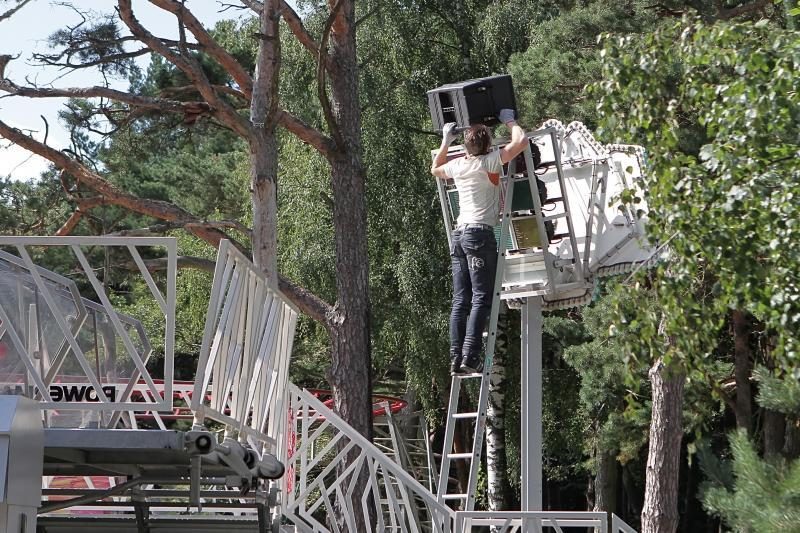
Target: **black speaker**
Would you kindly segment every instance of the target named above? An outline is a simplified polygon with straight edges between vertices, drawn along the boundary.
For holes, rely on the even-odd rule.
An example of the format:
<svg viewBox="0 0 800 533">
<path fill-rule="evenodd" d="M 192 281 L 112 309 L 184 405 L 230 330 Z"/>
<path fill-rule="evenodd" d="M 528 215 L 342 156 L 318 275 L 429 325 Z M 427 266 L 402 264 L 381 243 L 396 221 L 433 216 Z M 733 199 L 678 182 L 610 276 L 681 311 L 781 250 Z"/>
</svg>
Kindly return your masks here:
<svg viewBox="0 0 800 533">
<path fill-rule="evenodd" d="M 441 132 L 445 123 L 455 122 L 459 128 L 465 128 L 475 124 L 484 124 L 489 126 L 500 124 L 497 115 L 500 110 L 505 108 L 517 110 L 516 101 L 511 78 L 508 74 L 490 77 L 470 80 L 444 85 L 427 92 L 428 101 L 434 129 Z"/>
</svg>

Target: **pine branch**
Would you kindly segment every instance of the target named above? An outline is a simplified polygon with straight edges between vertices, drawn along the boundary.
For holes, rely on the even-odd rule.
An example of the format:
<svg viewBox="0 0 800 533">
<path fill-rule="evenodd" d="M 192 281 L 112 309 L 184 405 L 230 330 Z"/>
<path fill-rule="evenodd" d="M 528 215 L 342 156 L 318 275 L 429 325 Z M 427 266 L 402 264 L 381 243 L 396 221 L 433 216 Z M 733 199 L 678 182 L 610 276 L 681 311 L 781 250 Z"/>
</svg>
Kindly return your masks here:
<svg viewBox="0 0 800 533">
<path fill-rule="evenodd" d="M 141 198 L 122 191 L 101 176 L 65 154 L 32 138 L 0 121 L 0 136 L 27 150 L 47 159 L 77 180 L 77 182 L 89 188 L 103 198 L 105 202 L 122 207 L 130 211 L 162 220 L 171 221 L 200 221 L 197 217 L 170 202 Z M 217 246 L 220 240 L 229 237 L 217 229 L 197 227 L 190 231 L 200 238 L 213 245 Z"/>
<path fill-rule="evenodd" d="M 256 0 L 240 0 L 243 5 L 247 8 L 251 9 L 254 13 L 260 14 L 263 8 L 263 2 Z"/>
<path fill-rule="evenodd" d="M 216 263 L 212 260 L 204 258 L 192 256 L 177 256 L 177 269 L 185 269 L 189 268 L 214 273 Z M 168 258 L 155 258 L 142 260 L 148 272 L 152 273 L 166 270 L 168 267 Z M 135 272 L 139 270 L 138 264 L 134 261 L 128 261 L 115 264 L 116 268 L 122 268 Z"/>
<path fill-rule="evenodd" d="M 177 54 L 155 37 L 139 23 L 132 10 L 131 0 L 118 0 L 118 8 L 121 19 L 126 25 L 133 35 L 155 52 L 162 56 L 182 71 L 197 88 L 199 92 L 212 108 L 211 113 L 219 120 L 225 124 L 242 137 L 249 139 L 251 135 L 250 125 L 237 112 L 234 108 L 219 96 L 195 59 Z"/>
<path fill-rule="evenodd" d="M 131 41 L 139 42 L 135 36 L 121 36 L 112 40 L 99 38 L 87 35 L 70 38 L 70 44 L 58 53 L 47 54 L 33 53 L 32 58 L 40 64 L 50 66 L 55 66 L 78 69 L 107 65 L 148 54 L 153 51 L 148 47 L 136 50 L 105 55 L 96 60 L 77 62 L 71 62 L 71 58 L 76 55 L 87 54 L 99 46 L 112 46 Z M 177 47 L 180 42 L 170 39 L 158 38 L 166 47 Z M 194 50 L 204 50 L 201 45 L 194 43 L 186 43 L 187 48 Z"/>
<path fill-rule="evenodd" d="M 284 0 L 280 0 L 280 12 L 287 25 L 292 33 L 296 38 L 309 52 L 316 59 L 320 57 L 319 47 L 314 39 L 303 24 L 302 20 L 295 10 Z M 326 63 L 326 68 L 330 68 L 330 65 Z"/>
<path fill-rule="evenodd" d="M 344 150 L 344 141 L 336 120 L 333 114 L 326 90 L 326 65 L 328 60 L 327 49 L 327 45 L 334 23 L 344 0 L 336 0 L 325 23 L 319 50 L 316 76 L 317 80 L 318 98 L 320 102 L 325 119 L 333 139 L 338 150 Z"/>
<path fill-rule="evenodd" d="M 209 113 L 212 109 L 204 102 L 187 102 L 137 95 L 101 86 L 64 88 L 43 88 L 24 86 L 19 86 L 7 79 L 2 79 L 0 83 L 0 91 L 7 93 L 7 96 L 20 96 L 34 98 L 57 98 L 61 97 L 74 98 L 103 98 L 127 104 L 133 107 L 149 109 L 166 112 L 194 115 Z"/>
<path fill-rule="evenodd" d="M 187 86 L 171 87 L 165 87 L 159 91 L 161 95 L 166 95 L 183 94 L 197 92 L 197 88 L 193 85 L 185 85 Z M 240 91 L 232 87 L 221 85 L 213 85 L 214 89 L 221 93 L 227 94 L 242 100 L 247 100 L 247 97 Z"/>
<path fill-rule="evenodd" d="M 333 156 L 336 146 L 332 139 L 304 122 L 287 111 L 283 110 L 278 110 L 277 119 L 279 124 L 299 138 L 300 140 L 313 147 L 323 155 L 329 159 Z"/>
<path fill-rule="evenodd" d="M 185 7 L 182 3 L 175 0 L 150 0 L 150 3 L 174 14 L 186 27 L 203 47 L 204 52 L 213 58 L 230 74 L 247 98 L 251 96 L 253 82 L 252 78 L 235 58 L 216 42 L 190 10 Z"/>
</svg>

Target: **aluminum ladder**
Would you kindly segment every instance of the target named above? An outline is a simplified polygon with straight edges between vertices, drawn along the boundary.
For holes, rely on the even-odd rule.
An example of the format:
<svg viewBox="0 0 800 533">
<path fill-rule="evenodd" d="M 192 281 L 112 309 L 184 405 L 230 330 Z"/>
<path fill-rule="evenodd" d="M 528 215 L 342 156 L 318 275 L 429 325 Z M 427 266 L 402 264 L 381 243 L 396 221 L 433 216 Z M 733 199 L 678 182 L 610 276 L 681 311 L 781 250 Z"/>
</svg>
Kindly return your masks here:
<svg viewBox="0 0 800 533">
<path fill-rule="evenodd" d="M 498 257 L 483 370 L 481 373 L 452 375 L 443 451 L 436 499 L 443 504 L 454 501 L 462 501 L 464 511 L 474 511 L 479 466 L 483 443 L 489 392 L 490 374 L 493 362 L 505 264 L 511 224 L 516 163 L 514 159 L 508 163 L 508 173 L 502 178 L 506 182 L 498 248 Z M 529 185 L 541 243 L 549 243 L 544 221 L 566 218 L 567 233 L 559 236 L 570 238 L 573 252 L 571 261 L 575 268 L 582 268 L 575 240 L 575 235 L 565 189 L 565 182 L 560 162 L 560 147 L 557 137 L 551 127 L 534 133 L 530 136 L 551 135 L 558 179 L 559 194 L 548 203 L 564 203 L 563 212 L 556 216 L 543 216 L 530 144 L 523 151 L 526 165 L 525 174 Z M 463 460 L 469 462 L 469 478 L 466 493 L 448 492 L 452 462 L 456 460 Z M 474 421 L 471 452 L 454 453 L 453 446 L 456 427 L 459 421 Z M 470 380 L 479 380 L 479 393 L 477 411 L 458 412 L 462 384 Z M 551 287 L 557 287 L 552 274 L 554 257 L 549 251 L 548 244 L 543 244 L 542 251 L 547 267 Z"/>
</svg>

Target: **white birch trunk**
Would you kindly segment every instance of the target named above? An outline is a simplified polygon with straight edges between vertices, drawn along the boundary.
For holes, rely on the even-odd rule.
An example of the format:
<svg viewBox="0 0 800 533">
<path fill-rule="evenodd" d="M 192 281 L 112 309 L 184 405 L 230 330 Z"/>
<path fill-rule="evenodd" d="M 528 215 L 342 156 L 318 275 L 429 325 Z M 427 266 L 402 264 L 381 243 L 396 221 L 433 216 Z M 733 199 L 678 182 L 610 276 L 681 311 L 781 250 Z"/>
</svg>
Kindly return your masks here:
<svg viewBox="0 0 800 533">
<path fill-rule="evenodd" d="M 509 346 L 508 341 L 508 314 L 505 306 L 501 305 L 500 315 L 498 319 L 498 324 L 493 365 L 490 379 L 486 429 L 487 473 L 488 506 L 491 511 L 507 510 L 508 504 L 508 497 L 507 462 L 505 444 L 505 390 L 507 386 L 506 374 L 505 370 Z"/>
</svg>

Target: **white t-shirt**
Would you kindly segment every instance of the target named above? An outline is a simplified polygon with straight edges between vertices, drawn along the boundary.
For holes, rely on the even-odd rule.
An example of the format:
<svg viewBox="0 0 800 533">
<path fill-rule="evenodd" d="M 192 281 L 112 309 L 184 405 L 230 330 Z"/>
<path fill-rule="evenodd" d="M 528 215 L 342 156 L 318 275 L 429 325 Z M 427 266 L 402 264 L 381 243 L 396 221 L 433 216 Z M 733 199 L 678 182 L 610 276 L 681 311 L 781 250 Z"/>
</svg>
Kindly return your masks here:
<svg viewBox="0 0 800 533">
<path fill-rule="evenodd" d="M 498 224 L 499 208 L 499 178 L 502 168 L 499 150 L 494 149 L 488 154 L 477 156 L 466 156 L 450 161 L 445 165 L 444 170 L 447 177 L 454 180 L 459 196 L 459 213 L 457 224 L 479 223 L 494 226 Z"/>
</svg>

